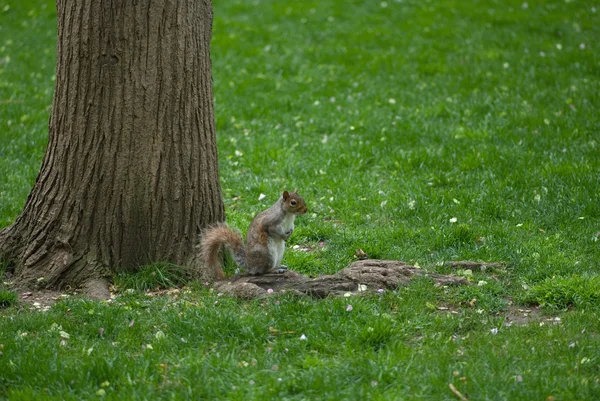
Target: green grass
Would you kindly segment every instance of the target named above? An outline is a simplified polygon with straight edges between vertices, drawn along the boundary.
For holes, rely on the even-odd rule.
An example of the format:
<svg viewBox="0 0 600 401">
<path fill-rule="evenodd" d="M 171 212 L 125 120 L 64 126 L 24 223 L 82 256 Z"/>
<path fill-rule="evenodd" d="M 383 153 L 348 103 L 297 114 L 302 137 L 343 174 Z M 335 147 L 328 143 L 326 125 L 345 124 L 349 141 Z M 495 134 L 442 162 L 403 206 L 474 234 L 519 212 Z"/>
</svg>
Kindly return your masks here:
<svg viewBox="0 0 600 401">
<path fill-rule="evenodd" d="M 9 307 L 17 304 L 17 295 L 15 292 L 1 288 L 0 289 L 0 309 Z"/>
<path fill-rule="evenodd" d="M 189 272 L 183 267 L 163 262 L 159 262 L 151 265 L 144 266 L 138 271 L 134 273 L 120 273 L 114 279 L 114 283 L 118 288 L 130 290 L 143 291 L 158 289 L 161 290 L 182 286 L 189 280 Z"/>
<path fill-rule="evenodd" d="M 108 304 L 67 298 L 46 312 L 33 312 L 13 305 L 0 311 L 0 398 L 21 399 L 350 399 L 456 399 L 447 387 L 450 382 L 471 400 L 537 399 L 590 400 L 600 399 L 600 112 L 600 6 L 584 1 L 337 1 L 296 1 L 216 1 L 212 52 L 221 179 L 229 223 L 244 231 L 254 215 L 274 202 L 281 190 L 297 188 L 308 202 L 309 213 L 299 218 L 283 262 L 295 270 L 313 275 L 335 272 L 351 263 L 358 248 L 375 258 L 401 259 L 441 273 L 449 273 L 445 260 L 503 261 L 507 268 L 467 274 L 477 286 L 450 289 L 438 288 L 425 281 L 380 296 L 316 301 L 288 296 L 246 303 L 216 295 L 198 283 L 170 296 L 145 296 L 141 291 L 180 283 L 177 272 L 155 264 L 136 276 L 118 278 L 119 289 L 135 288 Z M 0 5 L 0 226 L 7 226 L 18 216 L 37 174 L 45 148 L 55 62 L 55 13 L 53 2 L 7 0 Z M 511 314 L 532 304 L 543 304 L 545 313 L 524 325 L 506 326 Z"/>
<path fill-rule="evenodd" d="M 371 298 L 333 299 L 325 302 L 289 297 L 277 297 L 262 301 L 242 302 L 219 296 L 207 290 L 195 289 L 174 298 L 152 298 L 137 294 L 125 295 L 108 304 L 74 299 L 63 301 L 44 314 L 16 313 L 2 322 L 3 355 L 1 359 L 3 395 L 11 399 L 95 399 L 97 390 L 104 390 L 109 399 L 451 399 L 447 383 L 453 383 L 464 393 L 476 399 L 544 399 L 552 394 L 562 399 L 594 399 L 599 395 L 596 383 L 598 356 L 596 338 L 580 331 L 582 324 L 591 332 L 599 330 L 598 319 L 582 313 L 570 313 L 560 325 L 503 327 L 501 318 L 466 310 L 457 315 L 438 313 L 425 306 L 432 294 L 442 291 L 425 282 L 409 288 Z M 498 333 L 494 336 L 489 330 L 499 327 Z"/>
<path fill-rule="evenodd" d="M 600 276 L 595 276 L 589 277 L 572 276 L 568 277 L 556 277 L 548 278 L 532 287 L 530 291 L 526 294 L 526 301 L 554 308 L 564 309 L 569 307 L 586 308 L 596 308 L 600 303 Z"/>
</svg>

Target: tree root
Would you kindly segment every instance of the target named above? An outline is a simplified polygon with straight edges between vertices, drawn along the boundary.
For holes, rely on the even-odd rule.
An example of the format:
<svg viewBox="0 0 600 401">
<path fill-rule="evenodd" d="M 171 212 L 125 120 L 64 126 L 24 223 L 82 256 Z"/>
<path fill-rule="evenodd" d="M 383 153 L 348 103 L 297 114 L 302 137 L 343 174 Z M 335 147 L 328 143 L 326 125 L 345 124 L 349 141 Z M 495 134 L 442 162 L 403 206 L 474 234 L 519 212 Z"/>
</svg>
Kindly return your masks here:
<svg viewBox="0 0 600 401">
<path fill-rule="evenodd" d="M 237 275 L 226 280 L 215 283 L 215 290 L 224 293 L 237 297 L 247 299 L 266 296 L 275 293 L 292 293 L 312 296 L 318 298 L 349 293 L 377 292 L 379 290 L 393 290 L 401 286 L 405 286 L 416 277 L 428 277 L 438 285 L 469 285 L 467 278 L 451 275 L 444 275 L 431 272 L 405 263 L 401 261 L 368 259 L 355 262 L 348 267 L 333 275 L 326 275 L 315 278 L 309 278 L 293 271 L 287 271 L 283 273 L 272 272 L 259 276 Z"/>
<path fill-rule="evenodd" d="M 81 286 L 83 294 L 92 299 L 101 300 L 105 300 L 110 299 L 111 295 L 109 289 L 109 285 L 108 281 L 103 278 L 96 278 L 85 281 Z"/>
</svg>

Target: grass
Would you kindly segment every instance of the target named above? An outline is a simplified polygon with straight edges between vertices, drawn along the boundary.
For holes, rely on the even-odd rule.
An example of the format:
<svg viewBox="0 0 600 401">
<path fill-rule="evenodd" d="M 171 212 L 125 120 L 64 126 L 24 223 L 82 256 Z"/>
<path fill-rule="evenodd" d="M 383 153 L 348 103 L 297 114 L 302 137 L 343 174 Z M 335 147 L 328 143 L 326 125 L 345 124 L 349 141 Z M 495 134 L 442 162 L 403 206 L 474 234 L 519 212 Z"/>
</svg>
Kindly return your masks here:
<svg viewBox="0 0 600 401">
<path fill-rule="evenodd" d="M 244 231 L 254 215 L 274 202 L 280 190 L 298 188 L 309 204 L 309 213 L 299 218 L 283 262 L 306 275 L 332 273 L 351 263 L 358 248 L 375 258 L 401 259 L 441 273 L 450 273 L 446 260 L 503 261 L 507 269 L 464 272 L 477 286 L 443 289 L 424 281 L 379 296 L 318 301 L 282 296 L 249 303 L 221 297 L 198 283 L 164 297 L 142 291 L 179 283 L 177 273 L 159 265 L 117 282 L 123 292 L 109 304 L 70 298 L 60 301 L 45 313 L 13 305 L 0 311 L 0 398 L 12 399 L 342 399 L 454 399 L 448 383 L 472 400 L 534 399 L 589 400 L 600 399 L 600 241 L 600 156 L 599 8 L 583 1 L 362 1 L 246 2 L 216 1 L 212 53 L 220 168 L 228 221 Z M 0 6 L 0 226 L 7 226 L 18 216 L 39 169 L 45 146 L 54 75 L 55 15 L 53 2 L 10 0 Z M 511 316 L 532 308 L 531 304 L 542 304 L 544 313 L 523 324 L 506 325 Z M 295 245 L 315 247 L 313 253 L 290 248 Z"/>
<path fill-rule="evenodd" d="M 9 307 L 17 304 L 17 295 L 15 292 L 1 288 L 0 289 L 0 309 Z"/>
<path fill-rule="evenodd" d="M 530 291 L 525 295 L 528 302 L 535 303 L 545 306 L 561 309 L 572 307 L 583 308 L 595 308 L 600 302 L 600 276 L 584 277 L 574 276 L 568 277 L 556 277 L 548 278 L 532 287 Z"/>
<path fill-rule="evenodd" d="M 157 289 L 162 290 L 174 287 L 179 287 L 185 284 L 189 278 L 189 273 L 186 269 L 179 266 L 168 263 L 158 262 L 151 265 L 143 266 L 139 271 L 134 274 L 130 274 L 122 273 L 117 275 L 114 279 L 114 283 L 117 287 L 139 291 L 145 291 Z"/>
</svg>

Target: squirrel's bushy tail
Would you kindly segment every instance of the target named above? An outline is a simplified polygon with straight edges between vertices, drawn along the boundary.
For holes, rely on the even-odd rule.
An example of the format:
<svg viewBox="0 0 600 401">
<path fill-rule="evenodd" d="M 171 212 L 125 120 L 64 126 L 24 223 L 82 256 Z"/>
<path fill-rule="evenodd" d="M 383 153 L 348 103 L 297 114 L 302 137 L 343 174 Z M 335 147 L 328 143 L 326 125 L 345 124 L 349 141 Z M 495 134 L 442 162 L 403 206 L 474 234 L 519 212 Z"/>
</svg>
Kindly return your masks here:
<svg viewBox="0 0 600 401">
<path fill-rule="evenodd" d="M 230 250 L 233 256 L 235 261 L 240 267 L 245 268 L 245 249 L 242 237 L 240 233 L 233 230 L 223 223 L 209 228 L 203 233 L 200 247 L 203 260 L 207 267 L 213 270 L 216 277 L 225 278 L 222 268 L 222 261 L 219 255 L 220 247 L 224 246 Z"/>
</svg>

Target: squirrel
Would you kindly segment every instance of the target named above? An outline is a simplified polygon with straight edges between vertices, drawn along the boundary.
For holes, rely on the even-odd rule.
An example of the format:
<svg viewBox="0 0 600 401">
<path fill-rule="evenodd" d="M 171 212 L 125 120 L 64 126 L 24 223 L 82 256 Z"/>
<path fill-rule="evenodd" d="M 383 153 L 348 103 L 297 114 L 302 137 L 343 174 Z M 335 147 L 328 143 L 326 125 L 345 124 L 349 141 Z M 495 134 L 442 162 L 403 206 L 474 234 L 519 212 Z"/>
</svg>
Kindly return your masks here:
<svg viewBox="0 0 600 401">
<path fill-rule="evenodd" d="M 208 228 L 204 233 L 200 245 L 201 254 L 205 265 L 212 269 L 217 279 L 224 279 L 225 275 L 222 269 L 222 261 L 218 254 L 222 245 L 230 250 L 238 266 L 244 269 L 251 275 L 261 275 L 277 267 L 284 271 L 288 268 L 280 265 L 284 252 L 286 239 L 290 237 L 294 229 L 294 220 L 296 216 L 306 213 L 307 209 L 305 201 L 296 191 L 292 192 L 285 191 L 275 204 L 268 209 L 255 216 L 250 225 L 246 237 L 245 246 L 241 234 L 233 230 L 224 223 Z"/>
</svg>

